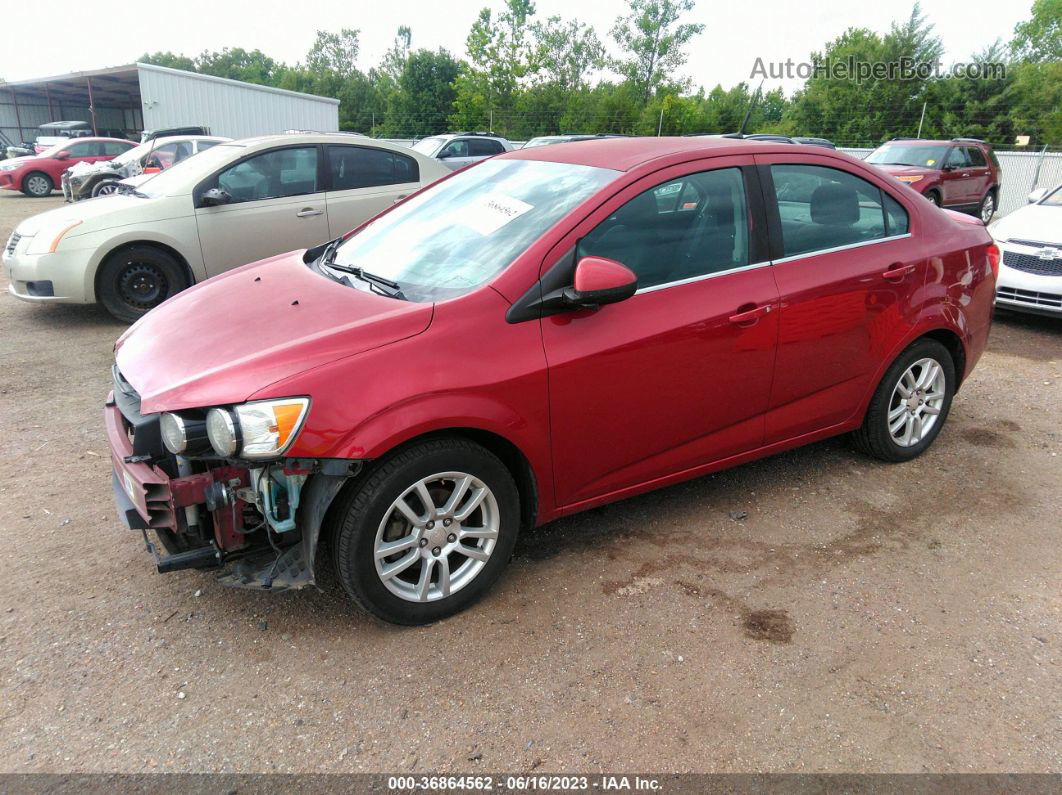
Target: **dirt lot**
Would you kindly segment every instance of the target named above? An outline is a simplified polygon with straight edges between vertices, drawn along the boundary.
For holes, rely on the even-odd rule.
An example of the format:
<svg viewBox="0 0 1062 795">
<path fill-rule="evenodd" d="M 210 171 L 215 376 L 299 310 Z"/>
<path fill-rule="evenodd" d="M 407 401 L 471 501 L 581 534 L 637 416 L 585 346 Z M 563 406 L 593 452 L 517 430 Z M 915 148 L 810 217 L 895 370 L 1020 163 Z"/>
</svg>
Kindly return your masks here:
<svg viewBox="0 0 1062 795">
<path fill-rule="evenodd" d="M 907 466 L 878 465 L 830 441 L 553 524 L 523 536 L 507 575 L 489 598 L 469 612 L 427 629 L 400 629 L 371 622 L 332 591 L 271 595 L 225 590 L 207 573 L 155 574 L 138 535 L 121 527 L 114 514 L 101 416 L 114 340 L 123 328 L 95 307 L 32 307 L 9 297 L 0 277 L 0 451 L 0 560 L 0 771 L 957 771 L 1062 771 L 1062 558 L 1059 517 L 1062 513 L 1062 323 L 1012 316 L 998 318 L 988 354 L 955 401 L 947 429 L 929 453 Z M 0 194 L 0 242 L 20 219 L 60 202 Z"/>
</svg>

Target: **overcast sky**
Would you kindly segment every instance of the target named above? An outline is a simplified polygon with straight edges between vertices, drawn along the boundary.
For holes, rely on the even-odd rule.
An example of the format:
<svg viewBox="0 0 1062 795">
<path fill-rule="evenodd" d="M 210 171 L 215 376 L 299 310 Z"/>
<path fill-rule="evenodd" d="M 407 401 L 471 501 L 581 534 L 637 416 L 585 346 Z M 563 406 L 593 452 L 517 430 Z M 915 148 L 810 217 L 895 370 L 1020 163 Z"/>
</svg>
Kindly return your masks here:
<svg viewBox="0 0 1062 795">
<path fill-rule="evenodd" d="M 501 8 L 501 0 L 386 0 L 382 2 L 353 2 L 349 0 L 301 0 L 297 2 L 226 0 L 215 3 L 131 3 L 126 0 L 51 0 L 44 8 L 26 13 L 46 16 L 46 42 L 33 32 L 31 25 L 8 14 L 3 26 L 9 32 L 0 51 L 0 79 L 19 80 L 130 63 L 145 52 L 168 50 L 193 56 L 205 49 L 219 50 L 226 46 L 259 49 L 278 60 L 293 62 L 303 59 L 317 29 L 357 28 L 361 31 L 362 48 L 358 66 L 364 70 L 376 64 L 391 43 L 399 24 L 412 27 L 414 49 L 443 47 L 462 58 L 465 38 L 481 7 Z M 851 26 L 883 31 L 898 17 L 906 17 L 912 5 L 878 0 L 814 0 L 810 2 L 767 0 L 740 3 L 700 0 L 688 20 L 705 23 L 707 29 L 690 44 L 686 75 L 709 89 L 720 82 L 726 88 L 748 78 L 758 56 L 766 61 L 807 60 L 810 53 Z M 962 61 L 1000 36 L 1007 41 L 1016 23 L 1029 17 L 1032 0 L 1001 3 L 984 0 L 925 0 L 922 6 L 945 43 L 947 62 Z M 581 3 L 562 0 L 536 0 L 537 16 L 574 16 L 594 26 L 600 37 L 615 48 L 607 34 L 614 19 L 628 8 L 625 0 L 597 0 Z M 767 89 L 780 85 L 790 94 L 802 81 L 766 84 Z"/>
</svg>

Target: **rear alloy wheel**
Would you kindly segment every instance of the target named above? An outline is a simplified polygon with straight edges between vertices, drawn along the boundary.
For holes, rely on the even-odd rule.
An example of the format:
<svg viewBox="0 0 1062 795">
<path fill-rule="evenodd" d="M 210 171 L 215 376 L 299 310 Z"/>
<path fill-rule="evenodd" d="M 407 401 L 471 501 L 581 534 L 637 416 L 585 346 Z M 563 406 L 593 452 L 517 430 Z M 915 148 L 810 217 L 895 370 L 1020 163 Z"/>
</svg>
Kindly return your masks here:
<svg viewBox="0 0 1062 795">
<path fill-rule="evenodd" d="M 138 245 L 123 249 L 109 256 L 101 268 L 99 287 L 100 299 L 108 311 L 119 320 L 132 323 L 149 310 L 187 287 L 187 280 L 183 268 L 171 254 L 151 246 Z"/>
<path fill-rule="evenodd" d="M 52 191 L 54 186 L 52 180 L 48 175 L 38 172 L 34 172 L 23 178 L 22 190 L 26 195 L 39 198 L 48 196 Z"/>
<path fill-rule="evenodd" d="M 949 351 L 936 340 L 924 338 L 912 344 L 891 366 L 880 383 L 872 399 L 862 426 L 852 436 L 855 446 L 863 452 L 885 461 L 900 462 L 914 459 L 928 448 L 939 433 L 947 417 L 954 392 L 956 379 L 954 364 Z"/>
<path fill-rule="evenodd" d="M 470 606 L 497 580 L 512 554 L 519 527 L 519 496 L 511 474 L 497 457 L 480 446 L 461 439 L 444 439 L 417 444 L 384 461 L 373 473 L 347 494 L 338 511 L 334 553 L 338 576 L 348 593 L 360 606 L 384 621 L 416 626 L 439 620 Z"/>
<path fill-rule="evenodd" d="M 979 212 L 979 216 L 983 223 L 987 226 L 990 222 L 996 211 L 995 195 L 990 191 L 984 197 L 980 205 Z"/>
<path fill-rule="evenodd" d="M 97 183 L 91 190 L 91 196 L 95 197 L 116 194 L 118 191 L 118 181 L 114 180 L 105 180 Z"/>
</svg>

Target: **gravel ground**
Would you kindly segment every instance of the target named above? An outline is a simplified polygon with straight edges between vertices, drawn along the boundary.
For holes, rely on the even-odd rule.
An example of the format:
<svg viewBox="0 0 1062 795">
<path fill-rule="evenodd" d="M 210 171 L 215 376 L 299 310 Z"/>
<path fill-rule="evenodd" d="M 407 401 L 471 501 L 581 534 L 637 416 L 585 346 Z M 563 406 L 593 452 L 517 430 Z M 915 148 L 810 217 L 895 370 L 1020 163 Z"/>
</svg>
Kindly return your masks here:
<svg viewBox="0 0 1062 795">
<path fill-rule="evenodd" d="M 115 519 L 101 413 L 118 325 L 96 307 L 29 306 L 10 297 L 0 276 L 0 429 L 0 567 L 0 771 L 391 772 L 420 771 L 1062 771 L 1062 673 L 1060 669 L 1062 464 L 1058 406 L 1062 384 L 1062 322 L 1008 315 L 997 318 L 987 355 L 955 401 L 947 427 L 930 452 L 909 465 L 889 466 L 862 458 L 837 439 L 607 507 L 527 533 L 498 589 L 471 611 L 426 629 L 401 629 L 368 621 L 332 590 L 269 595 L 223 589 L 205 572 L 156 575 L 139 537 Z M 0 241 L 23 218 L 61 202 L 0 194 Z"/>
</svg>

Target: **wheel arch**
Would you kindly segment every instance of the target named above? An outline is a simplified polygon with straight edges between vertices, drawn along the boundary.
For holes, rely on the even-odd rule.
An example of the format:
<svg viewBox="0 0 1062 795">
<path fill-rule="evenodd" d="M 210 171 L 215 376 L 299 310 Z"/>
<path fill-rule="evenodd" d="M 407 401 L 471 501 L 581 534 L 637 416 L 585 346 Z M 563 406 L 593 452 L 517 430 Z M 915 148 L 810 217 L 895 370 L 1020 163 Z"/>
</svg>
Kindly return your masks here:
<svg viewBox="0 0 1062 795">
<path fill-rule="evenodd" d="M 153 247 L 165 252 L 176 260 L 183 270 L 188 281 L 189 288 L 196 283 L 195 276 L 186 258 L 176 248 L 157 240 L 141 239 L 125 241 L 115 246 L 100 257 L 93 271 L 93 294 L 96 302 L 100 302 L 100 281 L 104 263 L 113 256 L 129 248 L 139 246 Z"/>
<path fill-rule="evenodd" d="M 938 341 L 948 350 L 955 366 L 956 380 L 956 392 L 963 382 L 966 372 L 966 363 L 967 355 L 965 346 L 960 336 L 951 329 L 943 328 L 938 328 L 926 332 L 910 343 L 905 348 L 919 339 L 929 338 Z"/>
</svg>

